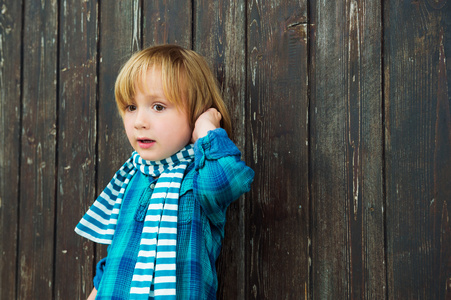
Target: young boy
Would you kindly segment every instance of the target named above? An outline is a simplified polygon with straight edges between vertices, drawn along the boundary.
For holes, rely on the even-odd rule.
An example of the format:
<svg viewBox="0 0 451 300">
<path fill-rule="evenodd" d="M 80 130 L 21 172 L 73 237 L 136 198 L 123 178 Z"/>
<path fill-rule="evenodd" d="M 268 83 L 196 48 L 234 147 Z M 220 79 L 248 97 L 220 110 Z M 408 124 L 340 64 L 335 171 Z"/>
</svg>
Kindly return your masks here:
<svg viewBox="0 0 451 300">
<path fill-rule="evenodd" d="M 121 168 L 75 228 L 77 233 L 96 242 L 109 244 L 107 257 L 98 262 L 91 299 L 215 299 L 218 285 L 215 263 L 220 251 L 228 205 L 249 190 L 255 173 L 240 160 L 240 152 L 229 138 L 231 122 L 214 77 L 203 58 L 193 51 L 172 45 L 165 45 L 145 49 L 132 56 L 122 69 L 116 81 L 115 96 L 129 142 L 134 149 L 132 156 Z"/>
</svg>

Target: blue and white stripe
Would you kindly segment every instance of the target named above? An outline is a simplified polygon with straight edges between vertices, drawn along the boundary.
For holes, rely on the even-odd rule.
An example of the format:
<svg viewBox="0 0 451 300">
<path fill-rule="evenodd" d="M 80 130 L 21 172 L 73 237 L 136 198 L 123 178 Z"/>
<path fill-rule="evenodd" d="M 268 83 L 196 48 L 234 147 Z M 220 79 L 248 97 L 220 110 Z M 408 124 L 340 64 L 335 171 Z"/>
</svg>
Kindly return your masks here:
<svg viewBox="0 0 451 300">
<path fill-rule="evenodd" d="M 151 202 L 146 213 L 137 261 L 135 267 L 131 285 L 130 295 L 132 299 L 158 299 L 163 297 L 167 299 L 175 299 L 176 293 L 176 254 L 178 201 L 181 183 L 186 168 L 194 156 L 193 146 L 189 145 L 169 158 L 156 162 L 143 160 L 136 151 L 128 161 L 119 170 L 76 227 L 75 232 L 93 241 L 104 244 L 111 244 L 113 238 L 122 201 L 128 184 L 137 170 L 154 177 L 159 177 L 153 192 Z"/>
</svg>

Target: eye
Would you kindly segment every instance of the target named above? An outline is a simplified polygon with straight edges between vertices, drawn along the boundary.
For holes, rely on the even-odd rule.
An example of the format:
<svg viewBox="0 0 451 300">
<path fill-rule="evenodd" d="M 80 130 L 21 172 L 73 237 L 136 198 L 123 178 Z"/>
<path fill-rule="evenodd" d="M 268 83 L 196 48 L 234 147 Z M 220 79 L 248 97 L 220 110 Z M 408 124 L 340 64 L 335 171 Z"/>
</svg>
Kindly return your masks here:
<svg viewBox="0 0 451 300">
<path fill-rule="evenodd" d="M 136 110 L 138 108 L 134 105 L 127 105 L 125 110 L 129 112 L 132 112 Z"/>
<path fill-rule="evenodd" d="M 165 108 L 166 107 L 160 104 L 155 104 L 153 107 L 154 110 L 158 112 L 163 111 Z"/>
</svg>

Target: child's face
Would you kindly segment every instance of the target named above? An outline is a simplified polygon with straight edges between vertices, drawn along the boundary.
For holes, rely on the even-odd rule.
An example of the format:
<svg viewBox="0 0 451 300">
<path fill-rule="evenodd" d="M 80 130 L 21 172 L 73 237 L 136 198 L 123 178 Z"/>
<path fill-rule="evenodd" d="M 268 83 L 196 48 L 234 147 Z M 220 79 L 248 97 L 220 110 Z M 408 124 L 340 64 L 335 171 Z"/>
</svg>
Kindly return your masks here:
<svg viewBox="0 0 451 300">
<path fill-rule="evenodd" d="M 145 160 L 157 161 L 169 157 L 177 152 L 187 145 L 191 141 L 192 133 L 186 111 L 182 108 L 178 108 L 168 100 L 164 94 L 160 69 L 152 67 L 147 71 L 145 80 L 142 85 L 142 89 L 137 89 L 133 104 L 127 107 L 123 115 L 123 120 L 127 136 L 132 146 L 140 155 Z"/>
</svg>

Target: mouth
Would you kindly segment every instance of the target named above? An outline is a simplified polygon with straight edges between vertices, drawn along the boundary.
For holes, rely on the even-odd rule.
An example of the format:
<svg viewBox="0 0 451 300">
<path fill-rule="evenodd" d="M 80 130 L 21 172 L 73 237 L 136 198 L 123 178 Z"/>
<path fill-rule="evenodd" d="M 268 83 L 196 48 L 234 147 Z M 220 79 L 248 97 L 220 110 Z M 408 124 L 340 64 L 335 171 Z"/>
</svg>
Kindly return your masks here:
<svg viewBox="0 0 451 300">
<path fill-rule="evenodd" d="M 138 139 L 136 140 L 140 143 L 152 143 L 156 141 L 149 139 L 142 138 L 144 139 Z"/>
<path fill-rule="evenodd" d="M 144 138 L 138 138 L 137 140 L 139 147 L 146 149 L 150 147 L 155 144 L 155 140 Z"/>
</svg>

